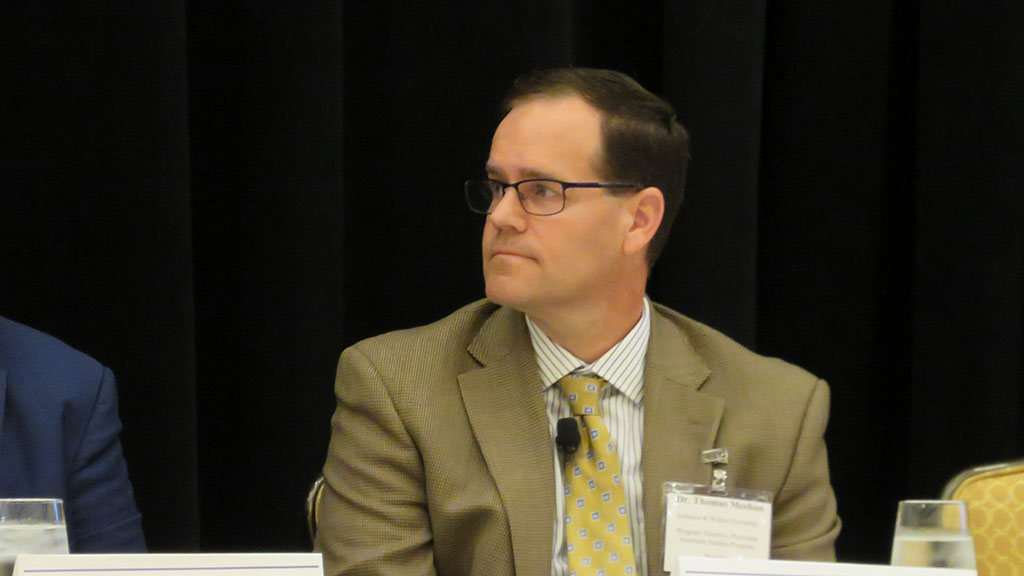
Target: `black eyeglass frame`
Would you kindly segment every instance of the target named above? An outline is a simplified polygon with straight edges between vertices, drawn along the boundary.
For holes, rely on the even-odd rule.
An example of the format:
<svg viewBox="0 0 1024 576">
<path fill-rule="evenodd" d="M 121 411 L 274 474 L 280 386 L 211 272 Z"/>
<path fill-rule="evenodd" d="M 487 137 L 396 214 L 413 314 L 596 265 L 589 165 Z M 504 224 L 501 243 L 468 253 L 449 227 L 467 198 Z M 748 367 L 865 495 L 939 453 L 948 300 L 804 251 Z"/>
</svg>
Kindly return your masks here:
<svg viewBox="0 0 1024 576">
<path fill-rule="evenodd" d="M 507 192 L 507 188 L 513 188 L 516 192 L 521 207 L 529 214 L 537 216 L 553 216 L 564 211 L 566 204 L 566 191 L 571 188 L 593 188 L 604 189 L 635 188 L 640 191 L 644 186 L 636 183 L 614 182 L 568 182 L 547 178 L 532 178 L 510 183 L 488 178 L 467 179 L 464 184 L 465 196 L 470 209 L 475 213 L 489 215 L 497 203 L 492 200 L 487 211 L 477 210 L 470 199 L 472 186 L 487 183 L 492 183 L 500 185 L 502 199 Z M 529 211 L 523 203 L 523 197 L 518 188 L 521 184 L 538 181 L 556 183 L 561 186 L 562 205 L 557 211 L 548 213 L 539 214 Z"/>
</svg>

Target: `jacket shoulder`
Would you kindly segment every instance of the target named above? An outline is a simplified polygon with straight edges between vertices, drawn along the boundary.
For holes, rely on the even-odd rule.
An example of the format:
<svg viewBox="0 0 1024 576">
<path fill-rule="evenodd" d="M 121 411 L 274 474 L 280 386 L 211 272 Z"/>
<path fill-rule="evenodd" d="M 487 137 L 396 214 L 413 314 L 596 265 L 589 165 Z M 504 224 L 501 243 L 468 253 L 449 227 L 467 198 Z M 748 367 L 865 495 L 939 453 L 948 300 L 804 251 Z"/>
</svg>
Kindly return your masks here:
<svg viewBox="0 0 1024 576">
<path fill-rule="evenodd" d="M 423 326 L 390 332 L 362 340 L 349 348 L 365 356 L 371 363 L 383 367 L 397 362 L 406 365 L 416 364 L 424 368 L 435 366 L 450 366 L 467 356 L 467 349 L 482 327 L 502 307 L 487 300 L 479 300 L 456 310 L 444 318 Z"/>
<path fill-rule="evenodd" d="M 726 382 L 732 387 L 746 388 L 757 387 L 759 393 L 792 391 L 804 397 L 821 379 L 803 368 L 779 358 L 762 355 L 749 349 L 717 330 L 664 306 L 655 304 L 655 309 L 658 316 L 672 325 L 688 341 L 694 352 L 705 364 L 710 372 L 708 387 L 714 388 Z"/>
<path fill-rule="evenodd" d="M 479 300 L 456 310 L 447 316 L 426 325 L 389 332 L 365 339 L 354 345 L 359 348 L 399 346 L 427 346 L 440 343 L 447 344 L 467 337 L 472 338 L 482 325 L 499 306 L 486 300 Z"/>
<path fill-rule="evenodd" d="M 63 389 L 68 387 L 68 381 L 98 382 L 102 379 L 104 368 L 102 364 L 88 355 L 73 348 L 62 341 L 48 334 L 0 316 L 0 368 L 6 370 L 11 379 L 30 381 L 36 387 L 44 388 Z"/>
</svg>

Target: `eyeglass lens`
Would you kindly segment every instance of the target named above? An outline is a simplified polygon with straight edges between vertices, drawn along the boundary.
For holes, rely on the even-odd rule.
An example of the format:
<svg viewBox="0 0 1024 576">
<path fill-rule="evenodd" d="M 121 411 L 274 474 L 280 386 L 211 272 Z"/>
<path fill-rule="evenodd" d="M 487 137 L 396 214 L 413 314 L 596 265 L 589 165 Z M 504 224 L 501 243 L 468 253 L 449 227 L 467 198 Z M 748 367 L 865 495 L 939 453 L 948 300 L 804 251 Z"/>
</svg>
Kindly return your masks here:
<svg viewBox="0 0 1024 576">
<path fill-rule="evenodd" d="M 517 184 L 515 188 L 523 209 L 528 213 L 536 215 L 547 215 L 554 214 L 562 210 L 564 206 L 564 190 L 561 182 L 544 180 L 528 180 Z M 482 213 L 491 213 L 503 197 L 507 189 L 502 183 L 491 180 L 475 180 L 466 183 L 467 199 L 472 210 Z"/>
</svg>

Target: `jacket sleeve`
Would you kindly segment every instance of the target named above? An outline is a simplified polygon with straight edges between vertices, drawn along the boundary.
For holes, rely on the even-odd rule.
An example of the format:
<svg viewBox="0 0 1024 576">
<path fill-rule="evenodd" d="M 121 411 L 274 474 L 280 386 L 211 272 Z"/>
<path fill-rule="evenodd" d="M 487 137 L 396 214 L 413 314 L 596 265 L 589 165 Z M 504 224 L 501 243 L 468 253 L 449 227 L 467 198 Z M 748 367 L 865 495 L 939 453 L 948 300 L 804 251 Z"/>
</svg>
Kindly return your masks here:
<svg viewBox="0 0 1024 576">
<path fill-rule="evenodd" d="M 145 552 L 145 543 L 142 531 L 141 516 L 137 510 L 119 439 L 121 425 L 118 415 L 116 385 L 113 372 L 103 367 L 95 395 L 87 399 L 91 403 L 84 429 L 80 437 L 69 437 L 66 442 L 66 449 L 71 451 L 70 465 L 67 471 L 66 515 L 69 523 L 70 548 L 72 552 Z"/>
<path fill-rule="evenodd" d="M 386 379 L 359 349 L 352 347 L 342 353 L 335 386 L 337 407 L 332 420 L 332 433 L 324 470 L 325 484 L 318 511 L 319 525 L 315 547 L 324 554 L 325 575 L 434 575 L 432 536 L 425 494 L 423 464 L 418 450 L 407 430 L 386 387 Z"/>
<path fill-rule="evenodd" d="M 824 381 L 819 380 L 815 385 L 809 399 L 786 480 L 775 501 L 771 558 L 828 561 L 835 561 L 834 543 L 842 525 L 837 515 L 836 501 L 829 479 L 828 462 L 824 436 L 829 414 L 829 389 Z"/>
</svg>

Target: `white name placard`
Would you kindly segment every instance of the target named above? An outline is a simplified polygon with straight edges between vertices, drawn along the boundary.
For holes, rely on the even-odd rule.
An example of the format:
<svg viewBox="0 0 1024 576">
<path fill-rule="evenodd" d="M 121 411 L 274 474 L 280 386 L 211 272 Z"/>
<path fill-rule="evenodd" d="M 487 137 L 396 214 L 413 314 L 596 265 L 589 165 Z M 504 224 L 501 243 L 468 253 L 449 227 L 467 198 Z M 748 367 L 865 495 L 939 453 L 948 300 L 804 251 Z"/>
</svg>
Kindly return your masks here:
<svg viewBox="0 0 1024 576">
<path fill-rule="evenodd" d="M 977 576 L 977 571 L 942 568 L 895 567 L 886 565 L 760 560 L 754 560 L 690 557 L 678 557 L 678 567 L 672 571 L 672 576 L 734 576 L 738 574 L 765 576 Z"/>
<path fill-rule="evenodd" d="M 92 554 L 70 555 L 18 555 L 13 576 L 137 576 L 323 576 L 322 558 L 320 553 L 299 553 L 295 554 Z"/>
<path fill-rule="evenodd" d="M 704 556 L 722 558 L 742 558 L 767 559 L 770 555 L 772 506 L 771 502 L 695 493 L 678 493 L 668 492 L 665 496 L 666 509 L 665 522 L 664 571 L 672 570 L 674 560 L 680 556 Z"/>
</svg>

